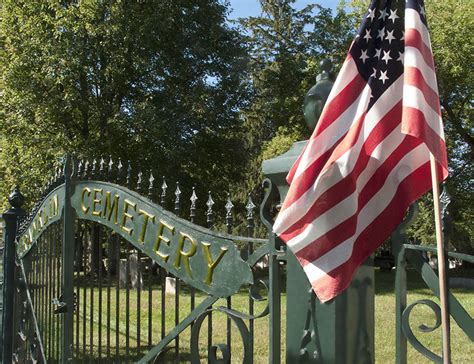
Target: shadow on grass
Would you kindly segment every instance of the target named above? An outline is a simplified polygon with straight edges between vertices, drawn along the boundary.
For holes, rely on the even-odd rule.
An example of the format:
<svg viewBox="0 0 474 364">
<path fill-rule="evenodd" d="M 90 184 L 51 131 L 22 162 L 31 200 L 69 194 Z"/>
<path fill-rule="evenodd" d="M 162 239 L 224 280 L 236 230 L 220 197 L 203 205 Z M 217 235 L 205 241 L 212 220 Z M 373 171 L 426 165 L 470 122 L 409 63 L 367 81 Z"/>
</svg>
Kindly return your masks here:
<svg viewBox="0 0 474 364">
<path fill-rule="evenodd" d="M 119 355 L 115 355 L 115 348 L 112 348 L 113 355 L 108 358 L 104 357 L 98 358 L 97 353 L 91 355 L 90 353 L 83 356 L 81 352 L 77 357 L 74 358 L 74 363 L 125 363 L 136 362 L 143 358 L 148 352 L 149 348 L 143 349 L 138 352 L 135 348 L 131 348 L 128 356 L 125 352 L 125 348 L 120 348 L 120 352 Z M 169 346 L 152 363 L 191 363 L 191 352 L 182 349 L 177 357 L 173 346 Z"/>
<path fill-rule="evenodd" d="M 394 269 L 388 272 L 382 271 L 375 269 L 375 294 L 379 295 L 393 294 L 395 289 L 395 280 L 396 270 Z M 421 276 L 415 269 L 407 268 L 407 290 L 412 292 L 429 290 L 428 286 L 426 285 Z M 448 271 L 448 278 L 455 277 L 474 277 L 474 269 L 452 269 Z M 472 293 L 471 289 L 457 288 L 456 292 Z"/>
</svg>

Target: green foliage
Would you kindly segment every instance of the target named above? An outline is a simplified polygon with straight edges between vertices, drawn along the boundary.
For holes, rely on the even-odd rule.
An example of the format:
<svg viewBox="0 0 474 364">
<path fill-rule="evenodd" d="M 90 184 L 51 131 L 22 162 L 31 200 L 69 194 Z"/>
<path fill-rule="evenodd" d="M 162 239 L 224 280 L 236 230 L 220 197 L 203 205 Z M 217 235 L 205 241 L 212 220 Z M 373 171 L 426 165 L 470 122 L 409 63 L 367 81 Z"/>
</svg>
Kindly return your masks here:
<svg viewBox="0 0 474 364">
<path fill-rule="evenodd" d="M 312 85 L 319 70 L 319 62 L 324 58 L 332 58 L 336 70 L 345 57 L 352 36 L 351 32 L 354 27 L 354 19 L 341 8 L 334 16 L 331 11 L 318 5 L 309 5 L 298 11 L 294 6 L 295 0 L 284 1 L 261 1 L 262 16 L 241 19 L 240 23 L 244 28 L 251 58 L 251 82 L 254 94 L 251 104 L 242 111 L 245 120 L 247 149 L 250 155 L 245 186 L 245 190 L 258 188 L 261 178 L 261 164 L 262 160 L 287 150 L 294 141 L 306 139 L 311 134 L 305 125 L 302 109 L 304 96 Z"/>
<path fill-rule="evenodd" d="M 154 168 L 157 173 L 188 181 L 197 177 L 208 187 L 222 188 L 241 175 L 242 142 L 236 136 L 241 124 L 237 111 L 247 103 L 246 56 L 240 35 L 226 24 L 226 7 L 215 0 L 134 2 L 59 2 L 50 0 L 38 2 L 24 1 L 4 1 L 2 9 L 1 37 L 3 44 L 1 58 L 3 80 L 1 118 L 2 144 L 0 168 L 5 176 L 0 187 L 3 196 L 18 182 L 29 195 L 34 183 L 44 182 L 45 174 L 59 154 L 70 152 L 90 158 L 105 154 L 131 161 L 143 169 Z"/>
<path fill-rule="evenodd" d="M 285 152 L 295 141 L 307 139 L 310 134 L 305 125 L 302 110 L 303 100 L 319 71 L 319 62 L 324 58 L 332 58 L 336 74 L 346 54 L 356 28 L 368 4 L 368 0 L 352 0 L 350 13 L 343 0 L 335 13 L 316 4 L 297 10 L 294 0 L 261 0 L 262 15 L 239 20 L 239 26 L 231 28 L 226 22 L 226 5 L 216 0 L 162 0 L 150 2 L 78 2 L 45 0 L 40 2 L 5 0 L 2 4 L 2 21 L 0 25 L 1 104 L 0 109 L 0 207 L 5 208 L 6 198 L 15 185 L 20 185 L 30 202 L 36 194 L 36 186 L 42 185 L 58 165 L 60 157 L 68 151 L 89 159 L 103 155 L 129 160 L 143 171 L 151 168 L 155 175 L 165 175 L 171 180 L 181 180 L 184 190 L 196 182 L 199 198 L 211 188 L 215 201 L 224 201 L 225 190 L 237 191 L 236 210 L 240 215 L 242 233 L 246 230 L 244 205 L 250 190 L 256 202 L 260 189 L 262 161 Z M 451 205 L 454 222 L 452 243 L 458 250 L 473 252 L 474 199 L 472 166 L 473 162 L 474 127 L 472 113 L 473 81 L 474 27 L 473 10 L 469 3 L 455 0 L 427 0 L 426 5 L 440 92 L 449 158 L 450 174 L 447 186 L 454 199 Z M 421 202 L 419 219 L 411 229 L 412 238 L 427 243 L 434 242 L 430 200 L 426 196 Z"/>
</svg>

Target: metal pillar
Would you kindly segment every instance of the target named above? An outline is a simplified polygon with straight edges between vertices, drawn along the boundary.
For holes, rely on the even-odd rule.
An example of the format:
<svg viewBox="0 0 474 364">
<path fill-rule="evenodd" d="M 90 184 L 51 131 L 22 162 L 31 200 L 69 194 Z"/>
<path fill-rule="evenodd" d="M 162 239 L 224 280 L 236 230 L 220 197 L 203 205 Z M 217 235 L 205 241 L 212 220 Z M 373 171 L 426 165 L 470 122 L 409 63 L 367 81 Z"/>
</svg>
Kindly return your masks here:
<svg viewBox="0 0 474 364">
<path fill-rule="evenodd" d="M 19 218 L 25 215 L 25 211 L 21 208 L 24 202 L 24 198 L 17 187 L 13 193 L 9 197 L 9 202 L 12 207 L 3 214 L 3 218 L 5 222 L 5 237 L 4 258 L 3 262 L 4 266 L 3 299 L 3 316 L 2 321 L 3 325 L 2 340 L 2 363 L 12 363 L 14 332 L 13 334 L 14 322 L 14 305 L 15 275 L 16 235 Z"/>
<path fill-rule="evenodd" d="M 292 253 L 287 250 L 286 259 L 287 263 L 286 352 L 286 363 L 374 363 L 374 272 L 371 258 L 358 269 L 350 286 L 347 290 L 328 303 L 321 303 L 312 291 L 310 284 L 301 266 Z M 297 142 L 289 151 L 278 157 L 263 162 L 263 173 L 277 186 L 282 202 L 289 188 L 284 178 L 303 148 L 306 142 Z"/>
</svg>

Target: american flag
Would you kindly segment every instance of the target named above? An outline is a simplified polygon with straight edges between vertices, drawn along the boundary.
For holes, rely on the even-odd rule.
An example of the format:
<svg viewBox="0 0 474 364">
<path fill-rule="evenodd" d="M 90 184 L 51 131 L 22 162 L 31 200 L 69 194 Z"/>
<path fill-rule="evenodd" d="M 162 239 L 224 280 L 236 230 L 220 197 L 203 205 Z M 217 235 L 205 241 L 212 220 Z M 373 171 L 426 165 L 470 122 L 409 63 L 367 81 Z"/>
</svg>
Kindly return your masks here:
<svg viewBox="0 0 474 364">
<path fill-rule="evenodd" d="M 310 281 L 315 292 L 321 301 L 328 301 L 348 287 L 356 270 L 390 235 L 403 218 L 409 205 L 431 189 L 430 152 L 434 155 L 440 181 L 448 176 L 447 159 L 436 78 L 423 1 L 409 0 L 380 0 L 372 1 L 334 85 L 318 123 L 304 150 L 286 177 L 291 186 L 273 229 L 297 257 Z"/>
</svg>

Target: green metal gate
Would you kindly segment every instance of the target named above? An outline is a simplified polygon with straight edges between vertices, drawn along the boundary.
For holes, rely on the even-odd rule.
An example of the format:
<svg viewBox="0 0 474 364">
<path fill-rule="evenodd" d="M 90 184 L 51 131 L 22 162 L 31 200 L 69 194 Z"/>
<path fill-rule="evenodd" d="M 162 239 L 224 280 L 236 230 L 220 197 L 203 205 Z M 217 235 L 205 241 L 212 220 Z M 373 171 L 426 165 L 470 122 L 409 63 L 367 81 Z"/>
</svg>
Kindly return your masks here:
<svg viewBox="0 0 474 364">
<path fill-rule="evenodd" d="M 213 231 L 217 215 L 211 193 L 207 197 L 205 215 L 207 228 L 195 225 L 197 196 L 194 189 L 186 212 L 178 184 L 174 193 L 172 212 L 163 209 L 169 202 L 166 180 L 157 188 L 151 175 L 144 183 L 141 171 L 133 178 L 130 166 L 125 170 L 120 162 L 115 169 L 111 160 L 107 166 L 103 159 L 99 162 L 66 162 L 64 173 L 58 173 L 30 214 L 20 221 L 16 238 L 17 260 L 14 276 L 21 284 L 15 289 L 14 300 L 13 351 L 12 361 L 73 362 L 107 361 L 112 362 L 199 362 L 205 356 L 211 362 L 229 362 L 231 357 L 238 362 L 253 362 L 255 321 L 272 315 L 270 327 L 279 327 L 279 290 L 274 281 L 279 279 L 274 240 L 253 238 L 256 206 L 250 197 L 246 205 L 246 236 L 231 235 L 234 223 L 233 204 L 228 197 L 222 221 L 225 232 Z M 269 350 L 278 362 L 280 356 L 280 336 L 272 334 Z M 267 195 L 260 209 L 262 216 L 268 216 L 266 203 L 272 190 L 267 180 L 266 185 Z M 275 286 L 270 297 L 269 282 Z M 260 262 L 266 268 L 260 269 L 255 266 Z M 238 293 L 239 299 L 233 302 L 233 296 Z M 266 227 L 271 228 L 271 223 L 265 220 Z M 189 220 L 179 217 L 189 215 Z"/>
<path fill-rule="evenodd" d="M 11 209 L 3 214 L 6 225 L 2 325 L 2 359 L 4 363 L 105 362 L 177 362 L 244 363 L 265 362 L 278 364 L 282 359 L 288 363 L 323 363 L 374 362 L 374 289 L 373 268 L 370 261 L 360 268 L 348 289 L 330 303 L 322 304 L 316 299 L 296 258 L 286 252 L 272 233 L 272 209 L 278 201 L 278 191 L 268 179 L 264 182 L 265 195 L 260 206 L 260 223 L 268 232 L 268 239 L 254 238 L 257 207 L 250 197 L 245 205 L 245 236 L 232 235 L 235 224 L 235 207 L 228 196 L 219 213 L 211 193 L 206 196 L 205 209 L 200 209 L 194 188 L 185 200 L 178 183 L 171 194 L 164 178 L 158 185 L 151 174 L 146 177 L 139 171 L 132 176 L 132 168 L 101 159 L 91 163 L 66 159 L 63 171 L 59 171 L 42 192 L 39 201 L 28 215 L 22 210 L 23 198 L 17 189 L 10 197 Z M 429 288 L 438 296 L 436 275 L 422 255 L 428 248 L 408 244 L 404 232 L 411 219 L 410 214 L 392 238 L 396 264 L 396 363 L 407 363 L 407 341 L 429 359 L 438 362 L 442 359 L 423 346 L 417 339 L 409 323 L 410 315 L 415 305 L 427 305 L 439 319 L 439 307 L 430 299 L 406 305 L 406 266 L 408 262 L 418 270 Z M 451 314 L 472 342 L 474 338 L 474 322 L 454 296 L 449 296 Z M 286 305 L 282 315 L 281 310 L 282 277 L 286 282 Z M 474 262 L 473 256 L 450 253 L 453 258 Z M 268 175 L 279 183 L 284 173 L 276 170 Z M 431 331 L 439 327 L 438 321 L 434 327 L 423 327 L 422 331 Z M 283 197 L 285 186 L 283 182 L 278 186 Z M 286 337 L 282 337 L 282 325 L 286 325 Z M 219 223 L 222 232 L 214 231 Z M 197 224 L 200 216 L 204 227 Z"/>
</svg>

